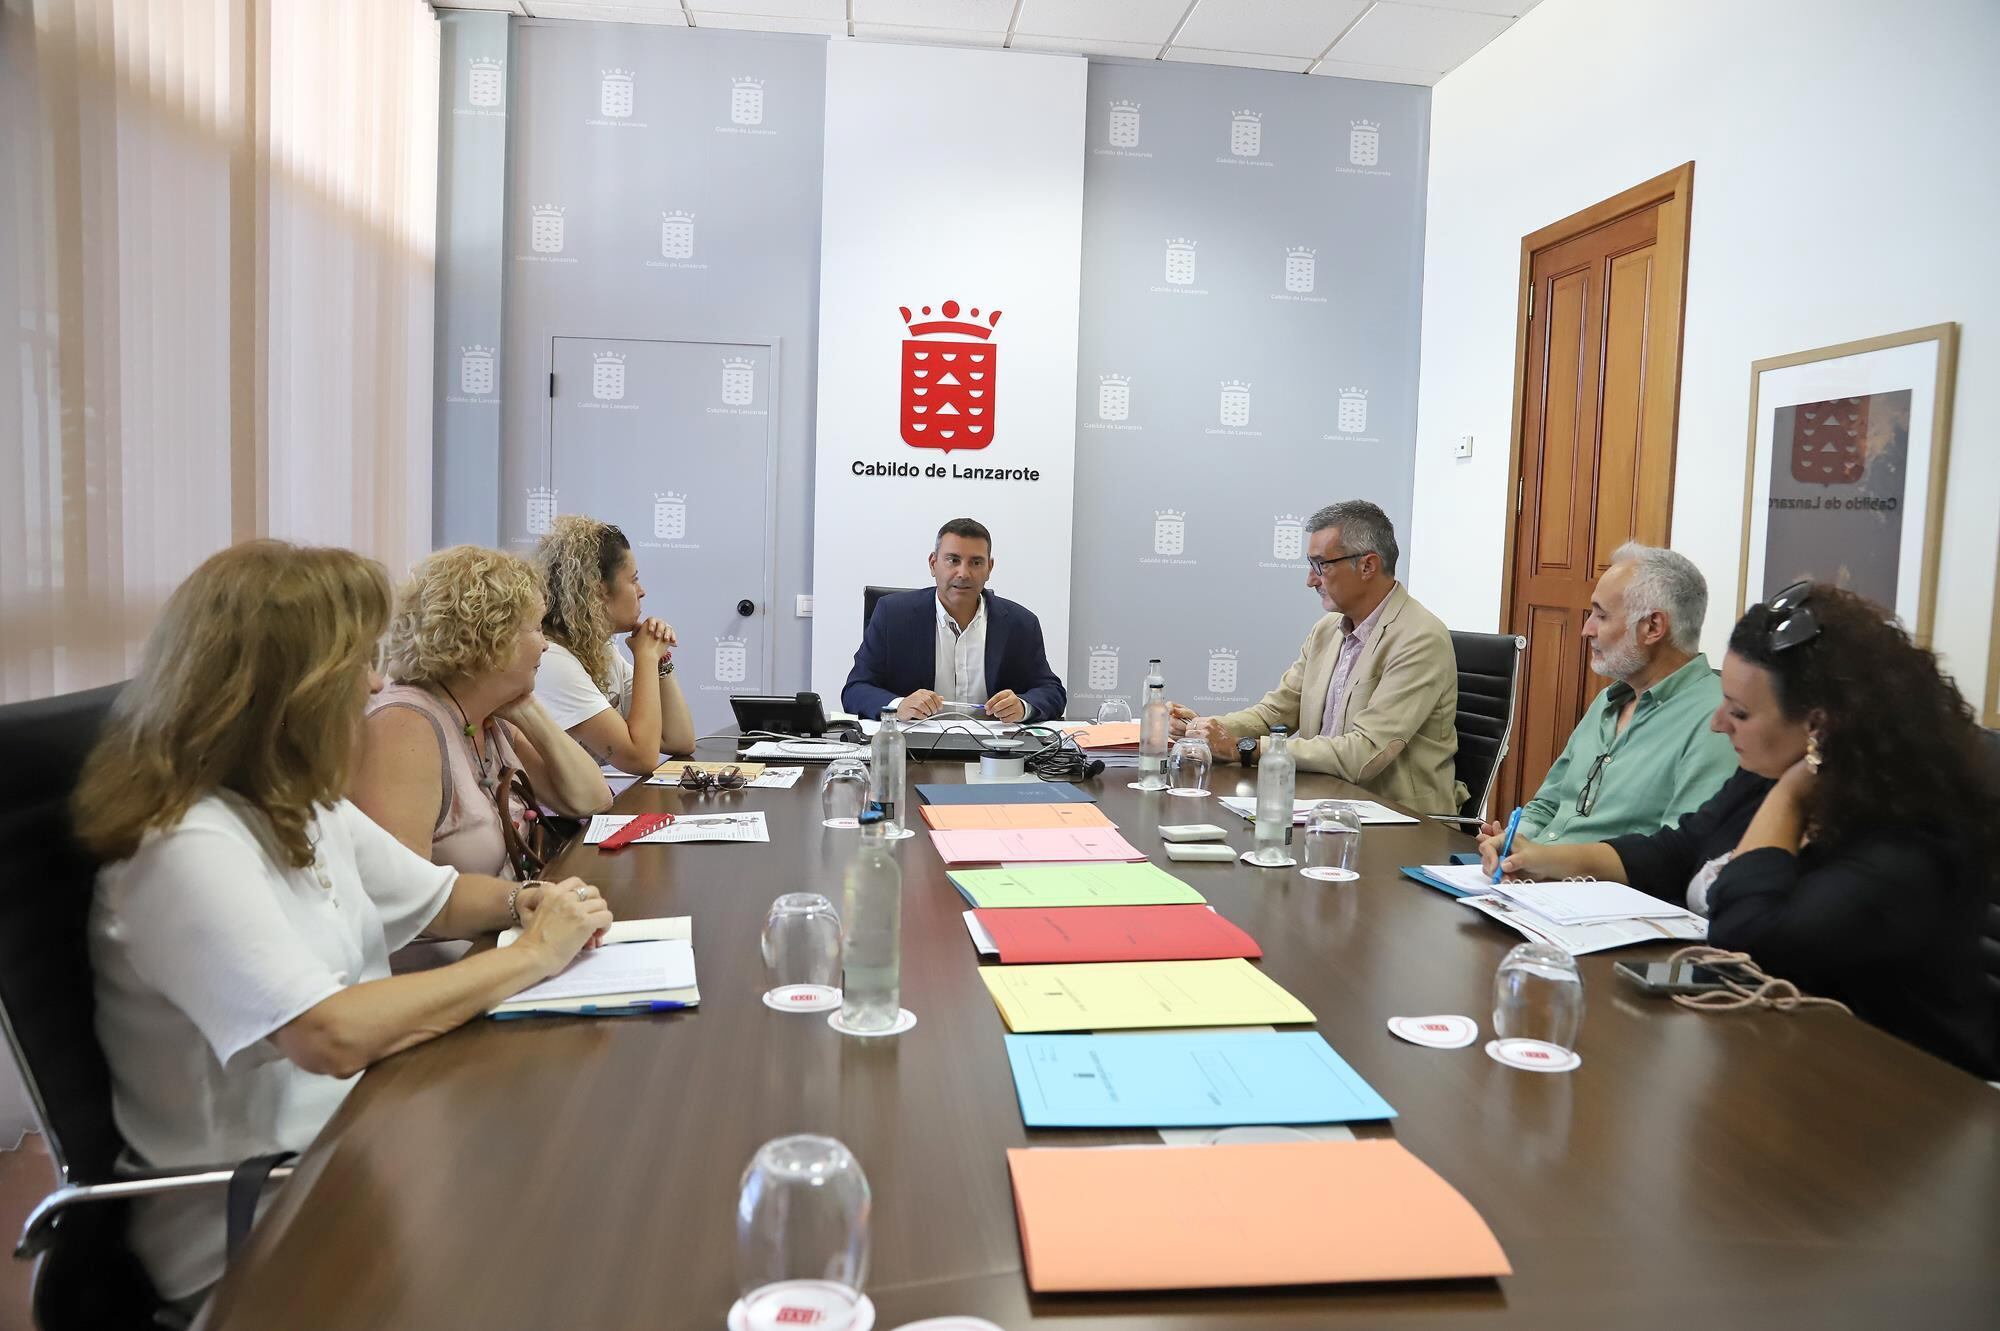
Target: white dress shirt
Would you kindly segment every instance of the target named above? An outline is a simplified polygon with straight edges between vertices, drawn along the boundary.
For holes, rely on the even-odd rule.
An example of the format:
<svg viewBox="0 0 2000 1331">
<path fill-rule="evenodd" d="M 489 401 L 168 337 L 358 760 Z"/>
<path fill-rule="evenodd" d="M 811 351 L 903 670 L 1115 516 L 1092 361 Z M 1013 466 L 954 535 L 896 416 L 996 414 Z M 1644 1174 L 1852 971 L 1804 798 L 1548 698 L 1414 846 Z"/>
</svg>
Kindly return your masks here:
<svg viewBox="0 0 2000 1331">
<path fill-rule="evenodd" d="M 934 689 L 945 702 L 983 705 L 988 697 L 984 668 L 987 622 L 985 601 L 982 595 L 970 623 L 962 629 L 939 597 L 936 602 L 936 644 Z"/>
</svg>

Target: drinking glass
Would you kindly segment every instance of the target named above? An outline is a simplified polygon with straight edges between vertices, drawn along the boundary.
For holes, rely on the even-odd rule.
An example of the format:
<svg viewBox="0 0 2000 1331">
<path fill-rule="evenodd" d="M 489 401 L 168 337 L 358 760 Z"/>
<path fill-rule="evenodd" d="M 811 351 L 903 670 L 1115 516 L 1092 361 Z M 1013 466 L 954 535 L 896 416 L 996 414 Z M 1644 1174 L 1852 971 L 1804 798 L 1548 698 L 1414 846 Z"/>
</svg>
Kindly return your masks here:
<svg viewBox="0 0 2000 1331">
<path fill-rule="evenodd" d="M 869 774 L 865 764 L 854 758 L 841 758 L 829 764 L 823 777 L 822 794 L 823 825 L 830 828 L 853 829 L 859 827 L 859 817 L 869 798 Z"/>
<path fill-rule="evenodd" d="M 742 1324 L 755 1331 L 791 1331 L 806 1325 L 821 1331 L 842 1331 L 854 1322 L 867 1272 L 871 1194 L 865 1174 L 847 1147 L 831 1138 L 809 1134 L 776 1138 L 760 1148 L 742 1177 L 736 1213 L 738 1290 L 741 1296 Z"/>
<path fill-rule="evenodd" d="M 1097 724 L 1127 723 L 1133 721 L 1134 717 L 1129 703 L 1124 698 L 1107 698 L 1100 702 L 1095 718 Z"/>
<path fill-rule="evenodd" d="M 1496 974 L 1493 1024 L 1496 1038 L 1535 1040 L 1573 1051 L 1585 1008 L 1582 981 L 1574 958 L 1566 951 L 1544 943 L 1522 943 L 1507 953 Z"/>
<path fill-rule="evenodd" d="M 837 996 L 841 941 L 841 922 L 834 906 L 826 896 L 808 891 L 780 895 L 771 906 L 761 935 L 761 950 L 769 982 L 766 998 L 770 1005 L 783 1010 L 825 1010 Z"/>
<path fill-rule="evenodd" d="M 1358 878 L 1357 864 L 1362 830 L 1361 818 L 1348 803 L 1327 801 L 1315 805 L 1309 812 L 1305 828 L 1305 866 L 1302 870 L 1303 876 L 1322 881 L 1352 881 Z"/>
<path fill-rule="evenodd" d="M 1205 797 L 1208 793 L 1207 785 L 1212 761 L 1212 754 L 1206 742 L 1197 737 L 1186 737 L 1175 742 L 1170 749 L 1167 762 L 1169 774 L 1169 791 L 1171 795 L 1196 798 Z"/>
</svg>

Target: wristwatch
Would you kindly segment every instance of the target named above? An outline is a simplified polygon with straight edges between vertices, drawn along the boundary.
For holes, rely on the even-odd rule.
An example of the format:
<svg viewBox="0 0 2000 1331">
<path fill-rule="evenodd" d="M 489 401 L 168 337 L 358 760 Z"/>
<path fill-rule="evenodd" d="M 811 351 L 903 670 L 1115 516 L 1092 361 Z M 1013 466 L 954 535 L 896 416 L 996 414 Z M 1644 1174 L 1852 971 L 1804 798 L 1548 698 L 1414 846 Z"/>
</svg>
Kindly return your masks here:
<svg viewBox="0 0 2000 1331">
<path fill-rule="evenodd" d="M 1240 764 L 1247 767 L 1256 767 L 1260 753 L 1260 743 L 1257 737 L 1245 737 L 1237 741 L 1237 756 Z"/>
<path fill-rule="evenodd" d="M 658 668 L 658 675 L 663 678 L 673 673 L 676 666 L 670 657 L 663 657 Z"/>
</svg>

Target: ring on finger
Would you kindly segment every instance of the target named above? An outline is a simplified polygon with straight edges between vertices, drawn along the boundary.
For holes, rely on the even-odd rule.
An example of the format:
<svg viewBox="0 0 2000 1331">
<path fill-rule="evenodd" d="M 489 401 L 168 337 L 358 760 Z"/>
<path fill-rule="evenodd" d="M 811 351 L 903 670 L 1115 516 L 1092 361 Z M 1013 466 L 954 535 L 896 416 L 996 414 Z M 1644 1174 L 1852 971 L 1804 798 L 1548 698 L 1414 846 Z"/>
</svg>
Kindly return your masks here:
<svg viewBox="0 0 2000 1331">
<path fill-rule="evenodd" d="M 589 893 L 588 888 L 580 886 L 575 889 L 578 900 L 587 900 Z"/>
</svg>

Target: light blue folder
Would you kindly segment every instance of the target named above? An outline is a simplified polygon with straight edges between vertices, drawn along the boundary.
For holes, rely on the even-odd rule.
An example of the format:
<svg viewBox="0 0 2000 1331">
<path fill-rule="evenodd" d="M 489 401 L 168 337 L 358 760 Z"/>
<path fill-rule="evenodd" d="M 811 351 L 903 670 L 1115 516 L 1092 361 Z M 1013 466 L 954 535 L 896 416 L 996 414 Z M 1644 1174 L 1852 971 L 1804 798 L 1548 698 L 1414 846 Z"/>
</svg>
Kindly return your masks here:
<svg viewBox="0 0 2000 1331">
<path fill-rule="evenodd" d="M 1027 1127 L 1188 1127 L 1302 1123 L 1333 1123 L 1394 1118 L 1396 1112 L 1314 1032 L 1192 1032 L 1186 1033 L 1088 1035 L 1008 1035 L 1004 1037 L 1024 1120 Z"/>
</svg>

